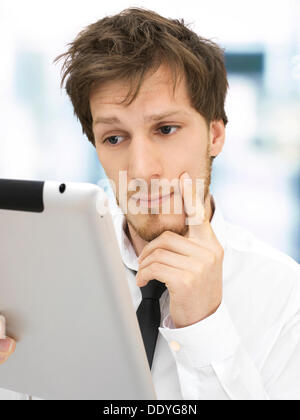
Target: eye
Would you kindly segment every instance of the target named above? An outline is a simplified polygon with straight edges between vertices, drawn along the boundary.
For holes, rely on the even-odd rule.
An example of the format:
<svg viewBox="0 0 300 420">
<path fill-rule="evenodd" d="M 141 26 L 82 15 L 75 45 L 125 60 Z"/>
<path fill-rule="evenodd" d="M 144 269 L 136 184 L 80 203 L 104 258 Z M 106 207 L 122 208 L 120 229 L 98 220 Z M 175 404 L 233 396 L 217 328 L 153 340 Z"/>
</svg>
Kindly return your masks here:
<svg viewBox="0 0 300 420">
<path fill-rule="evenodd" d="M 167 135 L 172 134 L 179 128 L 178 126 L 166 125 L 159 128 L 159 129 L 163 135 Z"/>
<path fill-rule="evenodd" d="M 117 140 L 124 138 L 122 136 L 114 135 L 115 136 L 111 136 L 105 139 L 103 143 L 106 143 L 107 142 L 112 145 L 116 145 L 121 143 L 122 142 Z"/>
</svg>

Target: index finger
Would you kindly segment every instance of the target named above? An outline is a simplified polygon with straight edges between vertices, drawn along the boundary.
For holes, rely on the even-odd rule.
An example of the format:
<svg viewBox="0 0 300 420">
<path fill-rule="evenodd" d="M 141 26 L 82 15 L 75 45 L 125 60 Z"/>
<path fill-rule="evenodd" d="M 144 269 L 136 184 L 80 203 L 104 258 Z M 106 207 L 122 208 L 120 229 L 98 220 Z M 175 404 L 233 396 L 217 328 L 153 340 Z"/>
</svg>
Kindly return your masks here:
<svg viewBox="0 0 300 420">
<path fill-rule="evenodd" d="M 185 212 L 187 216 L 186 223 L 190 226 L 200 225 L 205 222 L 207 218 L 205 213 L 204 200 L 204 180 L 197 178 L 194 183 L 192 179 L 186 171 L 180 177 L 180 186 L 181 194 L 183 199 L 184 207 Z"/>
</svg>

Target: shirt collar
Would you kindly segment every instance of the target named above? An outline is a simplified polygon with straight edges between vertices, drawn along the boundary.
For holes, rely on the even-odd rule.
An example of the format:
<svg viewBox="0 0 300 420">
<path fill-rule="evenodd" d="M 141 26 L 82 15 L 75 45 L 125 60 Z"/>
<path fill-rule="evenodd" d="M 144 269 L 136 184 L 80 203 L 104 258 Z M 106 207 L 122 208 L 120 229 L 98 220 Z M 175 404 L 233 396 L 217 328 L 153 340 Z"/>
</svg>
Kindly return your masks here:
<svg viewBox="0 0 300 420">
<path fill-rule="evenodd" d="M 119 207 L 112 192 L 108 194 L 109 201 L 109 205 L 112 218 L 121 254 L 122 259 L 125 266 L 131 270 L 138 271 L 138 260 L 134 249 L 125 231 L 126 227 L 126 218 L 120 207 Z M 214 232 L 218 240 L 224 249 L 225 251 L 226 245 L 226 226 L 220 206 L 215 197 L 216 196 L 212 196 L 213 206 L 214 209 L 213 214 L 211 221 L 211 225 Z"/>
</svg>

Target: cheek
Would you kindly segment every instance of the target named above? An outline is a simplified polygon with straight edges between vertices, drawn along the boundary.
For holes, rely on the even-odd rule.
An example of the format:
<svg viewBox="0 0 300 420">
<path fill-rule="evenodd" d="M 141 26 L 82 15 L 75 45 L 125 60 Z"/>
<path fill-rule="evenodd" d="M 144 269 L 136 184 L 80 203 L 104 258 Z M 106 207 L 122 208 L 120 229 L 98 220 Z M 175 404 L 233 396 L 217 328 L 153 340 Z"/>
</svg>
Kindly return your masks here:
<svg viewBox="0 0 300 420">
<path fill-rule="evenodd" d="M 98 158 L 98 159 L 106 173 L 107 177 L 116 180 L 118 177 L 118 169 L 119 167 L 121 171 L 122 170 L 121 163 L 119 162 L 116 154 L 115 153 L 113 157 L 109 152 L 108 153 L 105 147 L 98 146 L 98 148 L 96 145 L 96 150 Z"/>
<path fill-rule="evenodd" d="M 172 149 L 168 151 L 167 156 L 168 156 L 167 160 L 168 164 L 173 170 L 177 174 L 184 171 L 189 171 L 191 176 L 198 174 L 200 169 L 205 166 L 205 164 L 207 157 L 207 144 L 198 137 L 198 135 L 196 139 L 195 137 L 186 135 L 184 139 L 181 139 L 181 142 L 176 144 Z"/>
<path fill-rule="evenodd" d="M 185 143 L 184 152 L 191 156 L 193 160 L 197 160 L 202 159 L 205 157 L 207 149 L 207 139 L 200 135 L 199 136 L 191 135 L 186 139 Z"/>
<path fill-rule="evenodd" d="M 97 141 L 96 144 L 96 151 L 98 158 L 99 161 L 104 168 L 105 164 L 103 160 L 103 152 L 102 152 L 100 147 L 97 145 Z"/>
<path fill-rule="evenodd" d="M 108 186 L 112 187 L 112 188 L 115 193 L 115 188 L 118 187 L 119 177 L 118 171 L 115 170 L 115 165 L 105 154 L 101 148 L 96 147 L 97 156 L 100 163 L 104 170 L 107 177 L 109 181 L 105 179 L 100 180 L 100 186 L 104 187 L 104 188 Z"/>
</svg>

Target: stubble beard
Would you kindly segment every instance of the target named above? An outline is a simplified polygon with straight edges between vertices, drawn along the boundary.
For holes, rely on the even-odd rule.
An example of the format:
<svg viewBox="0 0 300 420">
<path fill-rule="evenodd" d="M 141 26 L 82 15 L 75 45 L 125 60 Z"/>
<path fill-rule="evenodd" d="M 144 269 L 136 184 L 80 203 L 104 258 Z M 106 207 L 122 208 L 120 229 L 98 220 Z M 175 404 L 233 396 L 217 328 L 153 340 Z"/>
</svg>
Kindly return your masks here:
<svg viewBox="0 0 300 420">
<path fill-rule="evenodd" d="M 134 215 L 128 212 L 125 216 L 128 224 L 139 237 L 145 241 L 149 242 L 161 235 L 164 231 L 168 230 L 183 236 L 187 235 L 188 227 L 186 223 L 186 215 L 182 209 L 182 214 L 151 214 L 151 213 L 143 215 Z M 205 202 L 209 193 L 209 189 L 211 181 L 212 165 L 213 160 L 207 152 L 206 161 L 206 165 L 204 178 L 204 202 Z M 128 227 L 126 227 L 126 231 L 128 232 Z M 117 201 L 119 205 L 118 199 Z"/>
</svg>

